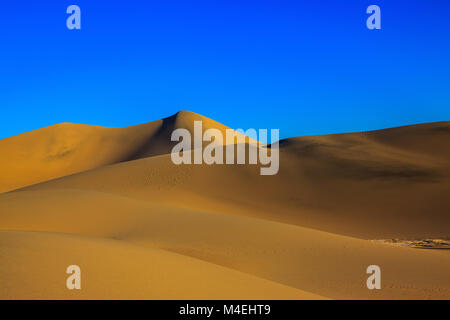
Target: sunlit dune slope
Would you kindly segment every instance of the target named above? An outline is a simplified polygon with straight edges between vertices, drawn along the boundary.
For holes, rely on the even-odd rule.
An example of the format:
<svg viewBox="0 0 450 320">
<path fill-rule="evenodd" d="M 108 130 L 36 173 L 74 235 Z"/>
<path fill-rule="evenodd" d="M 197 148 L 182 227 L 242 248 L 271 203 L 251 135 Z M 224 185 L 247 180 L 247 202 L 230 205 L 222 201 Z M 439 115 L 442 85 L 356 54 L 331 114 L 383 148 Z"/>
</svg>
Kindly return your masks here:
<svg viewBox="0 0 450 320">
<path fill-rule="evenodd" d="M 0 299 L 212 299 L 322 299 L 322 297 L 306 292 L 216 265 L 163 250 L 136 246 L 119 241 L 54 233 L 0 231 L 0 282 Z M 82 279 L 81 290 L 67 290 L 65 282 L 68 275 L 64 272 L 68 266 L 73 264 L 79 265 L 82 271 Z"/>
<path fill-rule="evenodd" d="M 125 128 L 111 128 L 69 123 L 62 123 L 0 140 L 0 188 L 0 192 L 10 191 L 18 188 L 63 176 L 103 166 L 150 156 L 169 153 L 176 142 L 171 142 L 171 134 L 175 129 L 182 128 L 186 129 L 193 133 L 194 127 L 194 121 L 202 121 L 204 130 L 212 128 L 218 129 L 224 132 L 228 127 L 205 117 L 189 111 L 181 111 L 174 115 L 161 120 Z"/>
<path fill-rule="evenodd" d="M 276 176 L 261 176 L 258 165 L 174 165 L 168 155 L 146 158 L 97 169 L 30 187 L 26 190 L 36 190 L 68 188 L 100 191 L 156 203 L 201 210 L 242 214 L 366 239 L 448 237 L 450 232 L 450 199 L 448 195 L 450 188 L 450 162 L 444 150 L 448 149 L 450 143 L 449 122 L 408 127 L 414 136 L 428 135 L 431 130 L 436 136 L 435 149 L 425 146 L 420 138 L 416 146 L 411 140 L 399 147 L 381 141 L 398 141 L 396 134 L 399 129 L 393 129 L 392 139 L 388 139 L 386 131 L 297 138 L 280 141 L 280 170 Z"/>
<path fill-rule="evenodd" d="M 405 239 L 443 238 L 450 236 L 450 178 L 450 121 L 367 132 L 285 139 L 280 142 L 280 170 L 276 176 L 260 176 L 260 165 L 174 165 L 169 153 L 173 145 L 169 137 L 174 128 L 193 130 L 193 121 L 203 117 L 187 111 L 161 121 L 128 128 L 113 129 L 74 125 L 72 129 L 51 127 L 0 141 L 1 152 L 11 151 L 15 162 L 3 158 L 1 187 L 3 191 L 60 176 L 53 180 L 39 183 L 0 195 L 0 283 L 0 299 L 35 298 L 53 298 L 240 299 L 319 299 L 450 299 L 450 255 L 448 250 L 426 250 L 395 246 L 367 240 L 396 238 Z M 65 268 L 72 264 L 81 265 L 83 274 L 83 290 L 74 292 L 65 289 Z M 368 290 L 366 268 L 374 263 L 382 269 L 382 290 Z M 52 152 L 49 146 L 64 145 L 64 140 L 77 141 L 66 155 L 45 160 Z M 203 128 L 228 128 L 204 117 Z"/>
<path fill-rule="evenodd" d="M 111 253 L 118 248 L 116 266 L 111 266 L 113 273 L 120 266 L 124 278 L 131 277 L 137 286 L 139 276 L 150 282 L 142 289 L 152 297 L 158 296 L 157 288 L 163 290 L 158 297 L 167 296 L 166 287 L 171 283 L 162 283 L 154 280 L 166 263 L 174 263 L 166 253 L 152 258 L 154 266 L 145 273 L 136 266 L 144 262 L 150 264 L 150 259 L 124 255 L 125 244 L 132 244 L 151 249 L 149 255 L 156 254 L 154 249 L 168 251 L 205 261 L 320 295 L 337 299 L 444 298 L 450 296 L 450 255 L 439 251 L 400 248 L 271 221 L 221 213 L 202 212 L 157 205 L 109 194 L 90 191 L 64 190 L 18 192 L 2 195 L 0 200 L 1 224 L 4 229 L 55 232 L 115 240 L 109 247 L 98 248 L 99 242 L 74 244 L 45 235 L 44 239 L 61 244 L 48 247 L 47 241 L 40 242 L 41 232 L 32 233 L 34 241 L 25 242 L 17 239 L 26 235 L 19 233 L 12 239 L 8 232 L 3 239 L 0 251 L 14 252 L 11 247 L 38 252 L 41 259 L 50 259 L 56 271 L 63 266 L 54 264 L 55 257 L 65 250 L 61 262 L 78 264 L 97 270 L 108 269 L 104 263 L 105 257 L 112 259 L 106 254 L 101 254 L 102 250 Z M 372 264 L 380 265 L 383 270 L 383 291 L 370 291 L 365 287 L 366 267 Z M 203 289 L 191 287 L 192 298 L 201 296 Z M 33 257 L 23 255 L 23 265 L 34 265 Z M 86 279 L 86 285 L 97 283 L 97 274 L 92 271 L 95 277 Z M 112 282 L 105 287 L 113 290 L 125 284 Z M 194 265 L 179 265 L 186 272 L 193 272 Z M 189 297 L 181 294 L 178 286 L 173 286 L 177 297 Z M 4 274 L 6 280 L 15 270 L 6 270 Z M 256 291 L 248 290 L 248 297 L 257 297 Z M 297 292 L 286 292 L 287 296 L 294 298 Z M 33 211 L 29 210 L 26 203 L 33 203 Z M 105 271 L 106 280 L 114 276 Z M 52 281 L 56 281 L 60 276 L 52 276 Z M 209 280 L 210 275 L 205 273 L 205 281 Z M 23 272 L 34 272 L 23 267 Z M 221 283 L 227 277 L 215 280 Z M 218 291 L 222 284 L 215 283 Z M 213 298 L 221 295 L 211 293 Z M 14 261 L 8 256 L 5 261 Z M 100 294 L 104 291 L 87 293 Z M 7 263 L 2 268 L 12 265 Z M 52 252 L 43 254 L 44 250 Z"/>
</svg>

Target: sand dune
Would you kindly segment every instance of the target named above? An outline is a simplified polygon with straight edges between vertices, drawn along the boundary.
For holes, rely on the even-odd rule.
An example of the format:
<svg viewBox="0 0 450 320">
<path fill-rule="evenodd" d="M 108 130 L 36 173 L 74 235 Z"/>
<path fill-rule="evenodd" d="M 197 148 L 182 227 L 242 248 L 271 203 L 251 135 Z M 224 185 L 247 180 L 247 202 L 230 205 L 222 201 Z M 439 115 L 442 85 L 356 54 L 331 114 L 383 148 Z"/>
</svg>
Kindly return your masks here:
<svg viewBox="0 0 450 320">
<path fill-rule="evenodd" d="M 449 160 L 440 156 L 432 157 L 429 152 L 409 151 L 378 142 L 376 132 L 287 139 L 280 143 L 280 172 L 274 176 L 260 176 L 258 166 L 244 165 L 235 166 L 225 165 L 174 165 L 170 160 L 170 155 L 150 157 L 101 168 L 30 187 L 26 190 L 36 190 L 64 188 L 101 191 L 155 203 L 201 210 L 242 214 L 367 239 L 406 238 L 416 237 L 425 238 L 445 237 L 449 235 L 450 215 L 450 199 L 446 196 L 450 187 L 450 171 Z M 450 141 L 450 133 L 442 131 L 449 139 L 442 138 L 441 149 L 445 149 L 445 141 Z M 414 128 L 420 132 L 429 126 L 418 125 Z"/>
<path fill-rule="evenodd" d="M 162 250 L 135 246 L 119 241 L 54 233 L 0 231 L 1 250 L 0 255 L 2 262 L 9 261 L 0 265 L 0 278 L 2 285 L 0 289 L 0 298 L 5 299 L 89 299 L 94 297 L 98 299 L 208 299 L 212 297 L 219 299 L 247 299 L 251 298 L 262 299 L 323 299 L 323 297 L 205 262 Z M 82 270 L 83 280 L 81 290 L 67 290 L 64 284 L 66 276 L 64 270 L 73 263 L 78 264 Z"/>
<path fill-rule="evenodd" d="M 204 130 L 211 128 L 220 129 L 223 133 L 228 127 L 206 117 L 187 111 L 181 111 L 174 115 L 161 120 L 125 128 L 110 128 L 69 123 L 63 123 L 29 132 L 16 136 L 0 140 L 0 154 L 9 155 L 5 157 L 0 157 L 0 192 L 10 191 L 18 188 L 87 170 L 126 161 L 157 155 L 170 153 L 175 143 L 170 141 L 171 132 L 178 128 L 184 128 L 193 133 L 193 127 L 194 121 L 202 121 Z"/>
<path fill-rule="evenodd" d="M 450 200 L 446 196 L 450 188 L 450 122 L 426 124 L 369 132 L 285 139 L 280 144 L 280 172 L 274 176 L 261 176 L 256 165 L 173 165 L 169 154 L 172 144 L 169 140 L 171 129 L 181 127 L 192 129 L 193 120 L 202 117 L 186 111 L 164 120 L 134 127 L 113 129 L 75 125 L 65 125 L 46 128 L 0 141 L 0 150 L 11 153 L 15 161 L 3 159 L 0 165 L 3 191 L 25 186 L 17 191 L 0 194 L 0 281 L 7 284 L 0 292 L 0 298 L 198 298 L 379 299 L 450 299 L 450 255 L 448 250 L 425 250 L 391 245 L 368 240 L 446 238 L 450 233 Z M 87 289 L 75 293 L 65 290 L 64 265 L 79 263 L 85 271 Z M 383 290 L 368 290 L 365 285 L 367 265 L 378 264 L 382 268 Z M 228 128 L 204 117 L 204 128 Z M 63 150 L 67 139 L 69 153 L 53 159 L 47 158 Z"/>
<path fill-rule="evenodd" d="M 168 251 L 209 262 L 302 290 L 331 298 L 446 298 L 450 293 L 449 281 L 450 257 L 443 252 L 391 247 L 353 238 L 265 220 L 221 213 L 204 212 L 154 205 L 150 203 L 104 193 L 75 190 L 48 190 L 44 191 L 27 191 L 5 194 L 0 203 L 14 209 L 2 217 L 2 225 L 4 229 L 33 231 L 37 238 L 39 231 L 97 237 L 101 239 L 110 239 L 120 243 L 133 244 L 146 248 Z M 369 291 L 365 286 L 366 266 L 378 263 L 385 271 L 383 275 L 384 291 Z M 34 203 L 33 213 L 26 204 L 14 205 L 19 203 Z M 67 257 L 71 256 L 71 245 L 65 247 Z M 89 261 L 89 265 L 96 265 L 96 261 Z M 202 294 L 196 289 L 191 290 L 196 294 Z M 87 243 L 85 249 L 92 251 Z"/>
</svg>

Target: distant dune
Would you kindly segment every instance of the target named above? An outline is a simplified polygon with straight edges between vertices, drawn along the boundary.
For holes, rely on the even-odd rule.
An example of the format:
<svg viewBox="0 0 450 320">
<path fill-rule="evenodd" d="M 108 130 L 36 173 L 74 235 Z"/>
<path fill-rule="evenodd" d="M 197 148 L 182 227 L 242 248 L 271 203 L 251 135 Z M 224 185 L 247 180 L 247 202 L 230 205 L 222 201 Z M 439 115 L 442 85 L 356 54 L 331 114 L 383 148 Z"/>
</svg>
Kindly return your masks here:
<svg viewBox="0 0 450 320">
<path fill-rule="evenodd" d="M 185 128 L 192 131 L 194 120 L 202 120 L 204 128 L 228 129 L 224 125 L 194 113 L 183 111 L 166 119 L 127 128 L 107 128 L 84 125 L 61 124 L 0 140 L 0 177 L 0 284 L 0 299 L 31 298 L 72 298 L 199 299 L 203 298 L 248 299 L 450 299 L 450 251 L 397 246 L 374 240 L 399 239 L 406 241 L 429 239 L 449 239 L 450 233 L 450 122 L 429 123 L 368 132 L 294 138 L 280 141 L 280 170 L 276 176 L 261 176 L 257 165 L 173 165 L 170 156 L 172 146 L 170 135 L 174 128 Z M 83 271 L 83 290 L 69 292 L 65 287 L 65 266 L 78 263 Z M 382 272 L 382 290 L 366 289 L 366 267 L 372 264 L 380 265 Z"/>
</svg>

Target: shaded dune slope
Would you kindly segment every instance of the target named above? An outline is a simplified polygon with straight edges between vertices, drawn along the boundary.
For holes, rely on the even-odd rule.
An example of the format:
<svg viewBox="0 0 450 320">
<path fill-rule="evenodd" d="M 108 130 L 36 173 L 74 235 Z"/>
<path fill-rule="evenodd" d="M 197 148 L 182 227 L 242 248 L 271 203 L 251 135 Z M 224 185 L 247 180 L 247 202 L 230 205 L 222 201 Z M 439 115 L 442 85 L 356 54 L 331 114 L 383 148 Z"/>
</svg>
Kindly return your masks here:
<svg viewBox="0 0 450 320">
<path fill-rule="evenodd" d="M 450 189 L 450 121 L 367 132 L 285 139 L 280 142 L 280 172 L 274 176 L 261 176 L 258 165 L 174 165 L 170 158 L 170 134 L 174 128 L 186 128 L 192 132 L 193 120 L 204 119 L 203 128 L 228 128 L 193 113 L 183 112 L 163 120 L 135 127 L 112 129 L 75 125 L 73 134 L 62 127 L 61 132 L 77 138 L 81 145 L 55 160 L 41 160 L 50 154 L 48 135 L 71 141 L 55 127 L 40 130 L 55 130 L 53 134 L 35 132 L 15 137 L 16 141 L 0 141 L 0 150 L 12 150 L 18 164 L 15 168 L 6 159 L 0 168 L 6 177 L 0 186 L 4 191 L 39 182 L 12 192 L 0 194 L 0 281 L 6 284 L 0 292 L 0 298 L 190 298 L 313 299 L 325 297 L 343 299 L 450 298 L 450 256 L 448 252 L 389 246 L 366 239 L 448 237 L 450 233 L 450 200 L 447 196 Z M 65 265 L 81 263 L 91 278 L 85 280 L 88 286 L 91 280 L 101 284 L 88 288 L 77 295 L 61 288 L 58 273 Z M 370 291 L 365 287 L 366 267 L 372 264 L 381 265 L 383 290 Z M 34 265 L 40 280 L 36 280 L 26 265 Z M 14 177 L 20 172 L 25 173 L 23 178 Z M 24 147 L 30 147 L 28 158 Z"/>
</svg>

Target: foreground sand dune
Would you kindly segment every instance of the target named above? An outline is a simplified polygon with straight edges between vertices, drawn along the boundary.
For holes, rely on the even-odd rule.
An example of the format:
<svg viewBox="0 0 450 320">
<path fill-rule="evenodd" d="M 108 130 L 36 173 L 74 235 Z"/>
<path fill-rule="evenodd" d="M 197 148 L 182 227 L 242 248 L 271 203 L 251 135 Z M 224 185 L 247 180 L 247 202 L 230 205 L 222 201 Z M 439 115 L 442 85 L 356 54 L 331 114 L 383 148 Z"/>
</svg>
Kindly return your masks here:
<svg viewBox="0 0 450 320">
<path fill-rule="evenodd" d="M 324 299 L 319 296 L 212 264 L 162 250 L 134 246 L 123 242 L 96 238 L 40 232 L 22 232 L 0 231 L 1 248 L 0 253 L 1 260 L 10 262 L 0 264 L 0 298 L 5 299 L 86 299 L 92 298 L 101 299 L 208 299 L 212 297 L 219 299 Z M 66 276 L 64 269 L 76 262 L 82 269 L 83 282 L 81 290 L 70 291 L 63 286 Z"/>
<path fill-rule="evenodd" d="M 450 296 L 450 255 L 440 251 L 399 248 L 348 237 L 270 221 L 234 215 L 196 211 L 156 205 L 109 194 L 90 191 L 70 190 L 50 190 L 46 191 L 26 191 L 2 195 L 0 210 L 6 212 L 6 205 L 10 212 L 2 216 L 3 229 L 54 232 L 111 239 L 119 243 L 134 244 L 145 248 L 165 250 L 212 263 L 330 298 L 444 298 Z M 380 291 L 370 291 L 365 287 L 366 267 L 375 263 L 382 267 L 384 289 Z M 113 281 L 107 287 L 115 291 L 121 287 Z M 67 250 L 66 256 L 71 257 L 71 245 L 65 245 L 61 250 Z M 90 245 L 86 244 L 76 250 L 91 251 Z M 28 250 L 37 250 L 31 240 Z M 26 203 L 34 203 L 31 213 Z M 89 260 L 88 264 L 96 266 L 97 262 Z M 191 293 L 202 294 L 193 287 Z M 139 272 L 136 277 L 149 277 Z M 98 283 L 93 279 L 85 282 Z M 152 287 L 157 290 L 160 283 Z M 83 256 L 75 256 L 75 261 Z M 40 232 L 34 232 L 36 238 Z M 181 298 L 181 294 L 173 296 Z"/>
<path fill-rule="evenodd" d="M 426 250 L 387 245 L 373 240 L 394 238 L 407 239 L 445 238 L 450 235 L 450 200 L 447 195 L 450 188 L 450 121 L 369 132 L 287 139 L 280 142 L 280 173 L 274 176 L 260 176 L 258 166 L 242 165 L 173 165 L 169 153 L 172 145 L 167 139 L 174 126 L 192 129 L 193 120 L 202 116 L 183 111 L 165 121 L 121 129 L 74 126 L 75 135 L 83 142 L 70 153 L 62 154 L 55 160 L 38 161 L 34 156 L 42 158 L 49 154 L 48 139 L 35 132 L 15 137 L 35 146 L 29 157 L 16 158 L 17 167 L 4 159 L 0 169 L 7 177 L 0 182 L 3 190 L 43 182 L 0 195 L 0 282 L 5 283 L 0 292 L 0 298 L 160 298 L 191 299 L 203 298 L 302 299 L 330 298 L 338 299 L 450 299 L 450 255 L 448 250 Z M 82 265 L 85 287 L 78 293 L 69 292 L 65 287 L 65 267 L 70 264 Z M 382 268 L 382 290 L 369 291 L 366 287 L 366 268 L 373 263 Z M 24 155 L 24 143 L 17 140 L 0 141 L 0 150 L 14 150 L 13 156 Z M 53 135 L 65 141 L 66 126 L 42 129 L 55 131 Z M 211 120 L 205 120 L 206 127 L 227 128 Z M 76 172 L 80 172 L 45 182 L 41 181 Z"/>
</svg>

